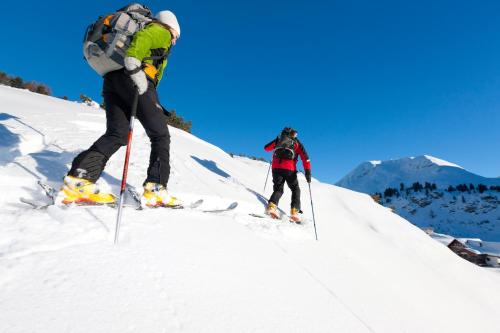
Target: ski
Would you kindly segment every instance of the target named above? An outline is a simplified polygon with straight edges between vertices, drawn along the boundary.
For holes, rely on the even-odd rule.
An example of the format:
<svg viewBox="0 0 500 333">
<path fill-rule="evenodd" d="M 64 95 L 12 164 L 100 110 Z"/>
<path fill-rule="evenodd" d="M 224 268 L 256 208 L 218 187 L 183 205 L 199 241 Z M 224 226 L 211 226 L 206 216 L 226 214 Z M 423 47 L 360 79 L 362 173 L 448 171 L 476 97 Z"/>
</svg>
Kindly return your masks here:
<svg viewBox="0 0 500 333">
<path fill-rule="evenodd" d="M 51 202 L 51 206 L 52 205 L 56 202 L 55 201 L 57 195 L 57 191 L 51 186 L 45 183 L 44 183 L 40 180 L 38 180 L 37 183 L 43 190 L 48 198 L 50 198 Z"/>
<path fill-rule="evenodd" d="M 150 209 L 164 208 L 176 210 L 179 209 L 190 209 L 188 210 L 194 209 L 198 207 L 203 203 L 203 199 L 200 199 L 187 205 L 166 206 L 146 207 Z M 139 209 L 143 209 L 141 204 L 141 208 Z"/>
<path fill-rule="evenodd" d="M 21 197 L 19 201 L 30 206 L 34 209 L 46 209 L 47 207 L 55 205 L 55 201 L 57 194 L 56 189 L 49 185 L 39 180 L 37 183 L 41 187 L 45 194 L 50 199 L 50 203 L 42 202 L 38 202 L 32 199 Z M 144 208 L 141 203 L 141 197 L 140 195 L 134 186 L 127 186 L 127 189 L 133 200 L 135 201 L 136 205 L 125 204 L 124 207 L 132 207 L 138 210 L 142 210 Z M 185 209 L 195 210 L 202 205 L 204 201 L 202 198 L 187 205 L 182 205 L 170 207 L 150 207 L 153 208 Z M 238 202 L 231 202 L 226 208 L 208 209 L 199 210 L 205 213 L 221 213 L 234 210 L 238 206 Z M 118 206 L 114 203 L 112 204 L 81 204 L 61 205 L 61 207 L 106 207 L 115 208 Z"/>
<path fill-rule="evenodd" d="M 279 218 L 270 216 L 270 215 L 265 214 L 249 213 L 248 215 L 252 217 L 263 219 L 269 219 L 275 221 L 283 221 L 286 216 L 285 214 L 282 214 Z"/>
<path fill-rule="evenodd" d="M 198 207 L 203 203 L 203 199 L 199 199 L 199 200 L 193 202 L 188 205 L 166 206 L 150 207 L 146 207 L 149 208 L 155 209 L 158 208 L 181 209 L 194 209 Z M 141 197 L 136 188 L 132 186 L 128 186 L 127 188 L 132 197 L 136 202 L 138 205 L 137 209 L 140 210 L 144 209 L 144 208 L 141 201 Z"/>
<path fill-rule="evenodd" d="M 38 179 L 37 183 L 41 188 L 46 196 L 50 199 L 50 203 L 42 202 L 38 202 L 32 199 L 22 197 L 18 200 L 23 203 L 29 205 L 34 209 L 39 210 L 48 208 L 49 206 L 58 206 L 63 208 L 78 207 L 105 207 L 116 208 L 116 203 L 108 204 L 103 204 L 79 203 L 81 204 L 75 203 L 67 205 L 62 204 L 60 205 L 56 205 L 55 203 L 57 195 L 57 190 L 51 186 L 45 183 Z M 131 205 L 125 205 L 126 207 Z"/>
<path fill-rule="evenodd" d="M 116 204 L 87 204 L 83 203 L 79 204 L 74 203 L 66 205 L 64 204 L 57 205 L 53 203 L 39 202 L 32 199 L 27 198 L 23 197 L 20 197 L 19 199 L 21 203 L 27 204 L 28 205 L 32 207 L 33 209 L 38 210 L 46 209 L 51 206 L 59 207 L 60 208 L 67 209 L 73 207 L 91 208 L 96 207 L 103 207 L 116 208 Z M 131 207 L 135 208 L 135 206 L 132 206 L 125 204 L 124 207 Z"/>
<path fill-rule="evenodd" d="M 42 189 L 43 190 L 45 195 L 50 199 L 50 203 L 42 202 L 38 202 L 32 199 L 30 199 L 22 197 L 18 200 L 23 203 L 29 205 L 34 209 L 38 210 L 47 208 L 50 206 L 54 205 L 57 191 L 52 187 L 49 185 L 44 183 L 40 180 L 38 180 L 37 183 Z"/>
<path fill-rule="evenodd" d="M 34 200 L 22 197 L 20 197 L 19 200 L 23 203 L 29 205 L 34 209 L 36 210 L 45 209 L 50 206 L 54 204 L 50 203 L 47 203 L 37 202 Z"/>
<path fill-rule="evenodd" d="M 275 219 L 268 215 L 260 214 L 253 213 L 249 213 L 248 215 L 254 217 L 263 219 L 267 218 L 271 219 Z"/>
<path fill-rule="evenodd" d="M 220 213 L 229 211 L 233 210 L 238 206 L 238 202 L 232 202 L 232 203 L 228 205 L 228 207 L 221 209 L 212 209 L 202 210 L 202 212 L 207 213 Z"/>
<path fill-rule="evenodd" d="M 284 221 L 287 220 L 291 223 L 300 224 L 302 224 L 302 221 L 295 221 L 288 216 L 289 215 L 284 214 L 279 218 L 275 218 L 270 216 L 266 214 L 249 213 L 249 216 L 257 218 L 265 219 L 278 220 Z"/>
<path fill-rule="evenodd" d="M 141 197 L 137 191 L 135 187 L 131 186 L 127 186 L 127 189 L 129 193 L 137 204 L 136 210 L 142 210 Z"/>
<path fill-rule="evenodd" d="M 201 206 L 201 204 L 205 201 L 202 199 L 200 199 L 196 201 L 187 206 L 188 209 L 194 209 L 200 206 Z"/>
</svg>

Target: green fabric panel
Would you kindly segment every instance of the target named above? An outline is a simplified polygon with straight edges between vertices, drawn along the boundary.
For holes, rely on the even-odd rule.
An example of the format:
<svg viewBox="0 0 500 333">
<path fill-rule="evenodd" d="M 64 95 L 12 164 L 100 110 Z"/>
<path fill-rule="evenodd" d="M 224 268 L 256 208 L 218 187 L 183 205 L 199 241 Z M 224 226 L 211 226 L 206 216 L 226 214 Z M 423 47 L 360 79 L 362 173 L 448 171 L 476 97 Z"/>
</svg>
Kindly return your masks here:
<svg viewBox="0 0 500 333">
<path fill-rule="evenodd" d="M 169 31 L 159 24 L 153 23 L 148 25 L 142 30 L 136 33 L 127 51 L 126 56 L 134 57 L 142 62 L 152 64 L 152 60 L 143 61 L 144 58 L 151 56 L 151 50 L 161 48 L 168 50 L 171 46 L 171 35 Z M 163 77 L 163 73 L 168 61 L 166 59 L 158 70 L 158 84 Z"/>
</svg>

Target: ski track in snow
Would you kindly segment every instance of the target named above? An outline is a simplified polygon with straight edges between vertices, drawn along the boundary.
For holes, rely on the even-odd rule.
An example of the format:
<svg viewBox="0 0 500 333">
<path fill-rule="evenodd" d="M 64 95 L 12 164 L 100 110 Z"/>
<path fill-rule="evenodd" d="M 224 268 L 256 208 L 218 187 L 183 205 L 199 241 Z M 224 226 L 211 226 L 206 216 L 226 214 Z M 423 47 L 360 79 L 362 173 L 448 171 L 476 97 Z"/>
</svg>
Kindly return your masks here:
<svg viewBox="0 0 500 333">
<path fill-rule="evenodd" d="M 172 128 L 170 191 L 188 203 L 200 199 L 205 200 L 201 206 L 193 210 L 147 209 L 139 211 L 127 206 L 124 210 L 119 245 L 113 246 L 117 210 L 109 207 L 58 207 L 36 210 L 18 201 L 21 196 L 40 202 L 49 201 L 36 183 L 38 179 L 58 187 L 73 157 L 103 133 L 104 115 L 101 111 L 57 99 L 0 86 L 0 96 L 4 102 L 0 107 L 0 183 L 2 187 L 0 221 L 0 332 L 381 332 L 499 332 L 500 326 L 493 318 L 500 316 L 500 275 L 497 270 L 480 268 L 462 260 L 409 223 L 374 202 L 366 195 L 313 181 L 319 242 L 315 242 L 311 208 L 306 190 L 302 190 L 304 221 L 301 226 L 287 221 L 252 217 L 250 213 L 263 213 L 267 193 L 260 193 L 269 164 L 238 157 L 232 158 L 220 149 L 193 136 Z M 136 124 L 128 182 L 137 188 L 141 187 L 149 157 L 149 142 L 141 126 Z M 100 184 L 118 194 L 123 163 L 123 148 L 110 159 Z M 219 213 L 204 213 L 200 210 L 224 208 L 233 201 L 239 202 L 236 210 Z M 290 194 L 287 188 L 279 206 L 286 213 L 290 202 Z M 299 175 L 301 189 L 307 189 L 303 175 Z"/>
</svg>

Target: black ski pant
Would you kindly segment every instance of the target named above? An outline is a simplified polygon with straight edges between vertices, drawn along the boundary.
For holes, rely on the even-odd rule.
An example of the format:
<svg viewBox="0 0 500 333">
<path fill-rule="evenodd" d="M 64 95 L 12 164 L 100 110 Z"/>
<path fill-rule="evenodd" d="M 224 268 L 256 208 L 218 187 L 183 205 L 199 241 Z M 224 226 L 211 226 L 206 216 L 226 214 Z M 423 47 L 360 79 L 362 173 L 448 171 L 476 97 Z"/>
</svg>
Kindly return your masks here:
<svg viewBox="0 0 500 333">
<path fill-rule="evenodd" d="M 136 89 L 130 77 L 122 70 L 117 70 L 104 75 L 103 94 L 106 112 L 106 132 L 87 150 L 79 154 L 73 161 L 72 166 L 68 174 L 76 177 L 80 177 L 95 182 L 100 176 L 109 158 L 121 147 L 127 145 L 130 119 L 133 100 Z M 148 81 L 148 89 L 144 94 L 139 96 L 136 116 L 144 128 L 151 142 L 151 150 L 146 182 L 152 182 L 167 185 L 170 172 L 169 158 L 170 136 L 167 124 L 167 119 L 159 102 L 155 86 L 152 82 Z"/>
<path fill-rule="evenodd" d="M 273 193 L 268 201 L 278 205 L 280 199 L 283 194 L 285 181 L 292 192 L 291 208 L 301 209 L 300 198 L 300 189 L 297 176 L 297 173 L 298 172 L 284 169 L 272 169 L 273 183 Z"/>
</svg>

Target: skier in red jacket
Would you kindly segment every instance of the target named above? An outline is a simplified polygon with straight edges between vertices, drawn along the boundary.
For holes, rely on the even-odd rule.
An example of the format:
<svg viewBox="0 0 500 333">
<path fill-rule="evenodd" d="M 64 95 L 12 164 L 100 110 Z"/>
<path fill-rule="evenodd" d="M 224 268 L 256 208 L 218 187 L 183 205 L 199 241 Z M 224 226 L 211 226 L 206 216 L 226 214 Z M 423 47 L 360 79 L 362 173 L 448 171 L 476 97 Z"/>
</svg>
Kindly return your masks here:
<svg viewBox="0 0 500 333">
<path fill-rule="evenodd" d="M 291 210 L 290 217 L 292 221 L 299 223 L 301 219 L 298 213 L 301 213 L 300 194 L 300 189 L 297 177 L 297 165 L 298 158 L 300 155 L 305 172 L 305 176 L 308 183 L 311 183 L 311 164 L 307 153 L 303 145 L 297 138 L 297 131 L 289 127 L 284 128 L 279 136 L 264 147 L 265 151 L 274 151 L 272 162 L 273 188 L 273 193 L 268 202 L 266 213 L 274 218 L 279 218 L 280 216 L 277 210 L 277 205 L 283 193 L 285 181 L 292 192 Z"/>
</svg>

